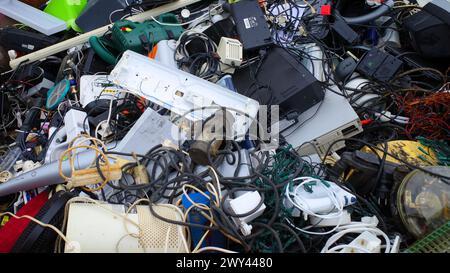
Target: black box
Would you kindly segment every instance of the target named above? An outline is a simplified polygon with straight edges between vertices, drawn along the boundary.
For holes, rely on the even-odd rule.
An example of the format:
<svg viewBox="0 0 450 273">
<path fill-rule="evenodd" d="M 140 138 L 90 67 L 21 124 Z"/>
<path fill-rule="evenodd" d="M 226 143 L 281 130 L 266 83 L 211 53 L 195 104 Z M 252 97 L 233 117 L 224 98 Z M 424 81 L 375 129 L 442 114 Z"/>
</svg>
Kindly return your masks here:
<svg viewBox="0 0 450 273">
<path fill-rule="evenodd" d="M 235 23 L 240 40 L 243 44 L 244 50 L 252 50 L 273 44 L 271 33 L 264 15 L 257 1 L 253 0 L 242 0 L 231 5 L 231 13 Z"/>
<path fill-rule="evenodd" d="M 435 59 L 441 59 L 443 58 L 450 59 L 450 3 L 445 0 L 436 0 L 425 5 L 423 9 L 417 13 L 407 17 L 403 20 L 404 28 L 409 31 L 409 34 L 413 47 L 419 54 L 426 58 Z"/>
<path fill-rule="evenodd" d="M 399 70 L 403 64 L 403 62 L 395 57 L 391 55 L 387 55 L 386 59 L 384 61 L 377 71 L 375 73 L 373 76 L 376 79 L 382 82 L 387 82 L 391 80 Z"/>
<path fill-rule="evenodd" d="M 23 30 L 12 27 L 8 27 L 0 31 L 0 42 L 3 47 L 7 50 L 14 50 L 28 54 L 55 44 L 59 42 L 59 38 L 38 33 Z"/>
<path fill-rule="evenodd" d="M 270 49 L 260 65 L 256 63 L 248 67 L 236 70 L 233 76 L 233 81 L 239 93 L 256 100 L 263 105 L 280 105 L 280 116 L 295 112 L 299 115 L 306 111 L 323 100 L 325 92 L 322 85 L 299 61 L 292 56 L 284 49 L 276 47 Z M 256 82 L 253 77 L 257 69 Z"/>
<path fill-rule="evenodd" d="M 222 20 L 215 23 L 204 31 L 202 32 L 205 34 L 218 45 L 220 43 L 221 37 L 225 37 L 230 38 L 239 39 L 235 26 L 233 22 L 230 18 L 227 18 Z"/>
<path fill-rule="evenodd" d="M 332 24 L 332 28 L 334 31 L 341 39 L 342 40 L 348 44 L 354 44 L 358 41 L 359 37 L 359 35 L 342 19 L 338 19 Z"/>
</svg>

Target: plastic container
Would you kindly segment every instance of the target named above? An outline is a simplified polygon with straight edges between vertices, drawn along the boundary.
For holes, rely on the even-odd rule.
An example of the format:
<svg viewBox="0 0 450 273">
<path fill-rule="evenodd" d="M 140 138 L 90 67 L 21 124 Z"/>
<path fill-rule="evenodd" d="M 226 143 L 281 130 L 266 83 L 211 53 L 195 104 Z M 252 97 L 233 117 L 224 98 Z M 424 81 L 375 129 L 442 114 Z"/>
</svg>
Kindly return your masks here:
<svg viewBox="0 0 450 273">
<path fill-rule="evenodd" d="M 213 246 L 218 247 L 225 247 L 225 238 L 220 232 L 216 231 L 211 231 L 202 243 L 201 247 Z M 194 209 L 191 210 L 188 215 L 188 222 L 190 223 L 204 225 L 209 225 L 209 221 L 207 219 Z M 205 235 L 206 230 L 199 228 L 190 228 L 192 238 L 193 246 L 197 246 L 201 239 Z M 199 193 L 193 193 L 189 194 L 189 198 L 194 202 L 198 204 L 203 204 L 209 207 L 210 202 L 208 198 Z M 187 211 L 193 205 L 184 194 L 182 198 L 182 204 Z M 205 192 L 205 193 L 209 195 L 209 192 Z"/>
<path fill-rule="evenodd" d="M 68 28 L 72 28 L 74 30 L 78 32 L 82 32 L 82 30 L 77 26 L 75 21 L 87 5 L 87 0 L 52 0 L 47 6 L 44 10 L 45 12 L 54 16 L 66 22 Z"/>
<path fill-rule="evenodd" d="M 174 57 L 175 56 L 176 42 L 175 40 L 161 40 L 156 46 L 156 55 L 154 59 L 167 66 L 175 68 L 178 68 L 177 64 Z"/>
</svg>

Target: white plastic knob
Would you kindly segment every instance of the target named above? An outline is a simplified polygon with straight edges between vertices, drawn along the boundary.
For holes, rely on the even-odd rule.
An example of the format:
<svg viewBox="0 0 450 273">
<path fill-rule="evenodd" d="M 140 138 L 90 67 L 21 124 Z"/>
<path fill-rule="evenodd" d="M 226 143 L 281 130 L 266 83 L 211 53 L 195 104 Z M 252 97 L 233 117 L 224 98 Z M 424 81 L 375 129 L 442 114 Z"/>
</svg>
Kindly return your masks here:
<svg viewBox="0 0 450 273">
<path fill-rule="evenodd" d="M 189 18 L 191 14 L 189 10 L 187 9 L 183 9 L 181 12 L 181 16 L 185 19 Z"/>
</svg>

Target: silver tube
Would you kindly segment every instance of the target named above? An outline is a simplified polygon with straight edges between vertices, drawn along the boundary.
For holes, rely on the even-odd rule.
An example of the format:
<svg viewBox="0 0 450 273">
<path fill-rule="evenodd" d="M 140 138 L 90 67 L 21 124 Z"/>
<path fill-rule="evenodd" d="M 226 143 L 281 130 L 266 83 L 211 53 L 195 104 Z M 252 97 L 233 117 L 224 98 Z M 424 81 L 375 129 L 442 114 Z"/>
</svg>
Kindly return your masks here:
<svg viewBox="0 0 450 273">
<path fill-rule="evenodd" d="M 356 17 L 343 17 L 347 24 L 364 24 L 372 21 L 382 16 L 388 12 L 394 5 L 394 1 L 392 0 L 388 0 L 386 3 L 379 7 L 374 11 L 368 14 Z"/>
<path fill-rule="evenodd" d="M 37 188 L 51 185 L 60 184 L 65 182 L 59 174 L 59 168 L 58 170 L 59 161 L 55 161 L 55 162 L 48 164 L 18 176 L 5 183 L 0 184 L 0 196 L 3 196 L 15 193 L 21 191 L 25 191 Z M 95 151 L 90 150 L 77 154 L 74 161 L 75 169 L 85 169 L 92 163 L 95 158 Z M 71 170 L 68 159 L 62 163 L 63 173 L 67 176 L 71 176 Z"/>
</svg>

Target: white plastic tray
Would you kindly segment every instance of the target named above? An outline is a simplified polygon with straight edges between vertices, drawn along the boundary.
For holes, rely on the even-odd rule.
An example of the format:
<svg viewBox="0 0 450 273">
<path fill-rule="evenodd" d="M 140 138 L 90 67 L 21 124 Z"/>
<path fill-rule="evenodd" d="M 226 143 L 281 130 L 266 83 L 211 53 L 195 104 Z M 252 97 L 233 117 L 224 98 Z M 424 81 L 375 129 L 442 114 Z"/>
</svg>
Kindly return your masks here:
<svg viewBox="0 0 450 273">
<path fill-rule="evenodd" d="M 67 29 L 67 26 L 65 22 L 53 16 L 31 6 L 21 2 L 17 0 L 0 0 L 0 13 L 1 13 L 32 28 L 46 35 L 52 35 Z"/>
</svg>

